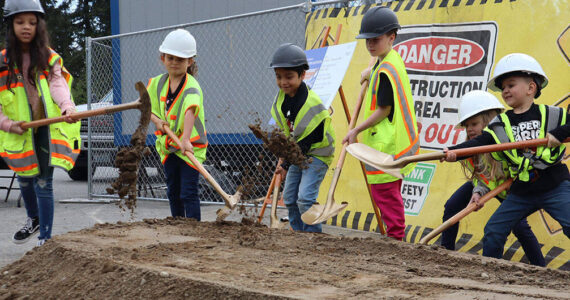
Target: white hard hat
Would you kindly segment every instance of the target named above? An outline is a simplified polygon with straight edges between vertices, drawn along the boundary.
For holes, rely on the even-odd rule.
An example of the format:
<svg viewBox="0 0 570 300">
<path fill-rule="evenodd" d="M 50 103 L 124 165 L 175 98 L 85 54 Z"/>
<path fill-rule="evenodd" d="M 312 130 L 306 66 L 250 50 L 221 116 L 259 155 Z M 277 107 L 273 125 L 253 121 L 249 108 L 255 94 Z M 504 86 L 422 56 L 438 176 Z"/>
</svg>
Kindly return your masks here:
<svg viewBox="0 0 570 300">
<path fill-rule="evenodd" d="M 187 58 L 193 57 L 197 54 L 196 47 L 196 42 L 194 38 L 187 30 L 181 29 L 177 29 L 170 32 L 165 38 L 160 46 L 159 51 L 162 53 L 173 55 L 178 57 Z"/>
<path fill-rule="evenodd" d="M 459 121 L 457 126 L 461 126 L 461 123 L 474 116 L 484 111 L 496 109 L 504 110 L 504 107 L 496 97 L 488 92 L 479 90 L 474 90 L 465 94 L 461 97 L 461 101 L 459 107 Z"/>
<path fill-rule="evenodd" d="M 488 88 L 494 91 L 501 91 L 501 87 L 498 87 L 495 82 L 497 78 L 505 74 L 518 71 L 520 72 L 539 75 L 542 79 L 542 83 L 537 82 L 540 86 L 540 88 L 545 88 L 548 82 L 548 78 L 538 62 L 532 57 L 526 54 L 520 53 L 511 53 L 500 59 L 496 65 L 494 71 L 492 78 L 489 81 L 487 85 Z"/>
</svg>

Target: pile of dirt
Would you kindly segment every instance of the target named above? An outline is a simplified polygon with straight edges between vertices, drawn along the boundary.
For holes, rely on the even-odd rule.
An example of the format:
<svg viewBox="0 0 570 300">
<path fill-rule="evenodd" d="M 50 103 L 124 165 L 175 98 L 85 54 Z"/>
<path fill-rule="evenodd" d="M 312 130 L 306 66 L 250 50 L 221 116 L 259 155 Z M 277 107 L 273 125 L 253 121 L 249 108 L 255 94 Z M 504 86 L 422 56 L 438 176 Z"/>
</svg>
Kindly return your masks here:
<svg viewBox="0 0 570 300">
<path fill-rule="evenodd" d="M 117 193 L 122 201 L 116 202 L 124 211 L 125 207 L 133 213 L 136 206 L 137 186 L 137 181 L 140 163 L 144 155 L 150 154 L 150 150 L 146 146 L 146 137 L 151 115 L 150 99 L 145 87 L 141 82 L 137 82 L 136 87 L 141 96 L 140 101 L 144 105 L 141 105 L 141 113 L 138 127 L 131 137 L 130 144 L 132 146 L 122 148 L 117 154 L 115 160 L 115 165 L 119 170 L 119 175 L 116 179 L 106 191 L 111 194 Z"/>
<path fill-rule="evenodd" d="M 570 297 L 568 293 L 569 272 L 554 270 L 445 250 L 439 247 L 402 243 L 380 236 L 372 238 L 346 238 L 313 233 L 298 233 L 287 230 L 270 229 L 252 222 L 245 224 L 230 222 L 207 223 L 186 219 L 169 219 L 123 224 L 105 224 L 55 237 L 42 246 L 35 248 L 18 261 L 0 270 L 0 299 L 28 299 L 33 298 L 52 299 L 97 298 L 194 299 L 263 298 L 272 299 L 295 298 L 320 299 L 354 298 L 365 299 L 391 298 L 406 299 L 486 299 L 490 298 L 563 299 Z"/>
<path fill-rule="evenodd" d="M 308 161 L 307 157 L 302 152 L 299 146 L 292 137 L 288 137 L 278 128 L 274 128 L 270 133 L 261 129 L 260 124 L 249 124 L 248 126 L 255 136 L 263 141 L 265 149 L 266 148 L 277 157 L 283 158 L 290 163 L 298 166 L 301 168 L 306 168 Z"/>
</svg>

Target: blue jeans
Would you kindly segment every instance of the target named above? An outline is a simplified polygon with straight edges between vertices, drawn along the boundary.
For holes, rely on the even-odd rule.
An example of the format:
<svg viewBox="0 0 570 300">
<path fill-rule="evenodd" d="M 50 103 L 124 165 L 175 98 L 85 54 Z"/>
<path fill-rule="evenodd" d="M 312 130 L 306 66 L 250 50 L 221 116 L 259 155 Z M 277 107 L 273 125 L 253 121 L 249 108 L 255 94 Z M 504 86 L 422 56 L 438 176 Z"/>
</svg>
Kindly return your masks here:
<svg viewBox="0 0 570 300">
<path fill-rule="evenodd" d="M 54 213 L 53 175 L 54 168 L 49 166 L 49 140 L 48 127 L 44 126 L 39 128 L 33 135 L 37 159 L 40 171 L 39 175 L 31 178 L 17 176 L 22 197 L 24 201 L 25 206 L 28 217 L 33 218 L 39 217 L 39 229 L 40 233 L 37 239 L 50 239 L 52 230 Z"/>
<path fill-rule="evenodd" d="M 546 263 L 539 244 L 526 219 L 526 216 L 517 222 L 511 230 L 518 240 L 531 264 L 541 266 L 545 266 Z M 469 203 L 472 195 L 473 185 L 471 181 L 467 181 L 449 198 L 445 205 L 443 217 L 444 222 L 466 207 Z M 458 232 L 459 222 L 442 232 L 441 245 L 449 250 L 455 250 L 455 244 Z M 501 199 L 497 198 L 499 201 L 503 201 Z"/>
<path fill-rule="evenodd" d="M 546 210 L 553 218 L 559 222 L 563 229 L 564 234 L 570 238 L 570 181 L 567 180 L 562 182 L 559 186 L 547 192 L 539 194 L 523 195 L 508 194 L 507 198 L 492 216 L 485 227 L 485 232 L 483 240 L 483 255 L 491 257 L 502 258 L 505 243 L 508 235 L 511 229 L 520 219 L 540 209 Z"/>
<path fill-rule="evenodd" d="M 295 165 L 291 165 L 288 170 L 284 186 L 284 190 L 283 194 L 284 202 L 288 210 L 289 220 L 291 228 L 296 231 L 315 232 L 322 232 L 322 224 L 310 225 L 305 224 L 301 219 L 301 215 L 309 209 L 316 201 L 318 194 L 320 185 L 324 178 L 329 166 L 317 158 L 313 157 L 307 169 L 302 169 Z"/>
<path fill-rule="evenodd" d="M 201 220 L 200 201 L 199 202 L 198 192 L 199 172 L 188 164 L 174 153 L 169 155 L 164 164 L 167 186 L 167 194 L 169 201 L 171 213 L 173 217 L 182 217 L 193 218 L 199 221 Z"/>
</svg>

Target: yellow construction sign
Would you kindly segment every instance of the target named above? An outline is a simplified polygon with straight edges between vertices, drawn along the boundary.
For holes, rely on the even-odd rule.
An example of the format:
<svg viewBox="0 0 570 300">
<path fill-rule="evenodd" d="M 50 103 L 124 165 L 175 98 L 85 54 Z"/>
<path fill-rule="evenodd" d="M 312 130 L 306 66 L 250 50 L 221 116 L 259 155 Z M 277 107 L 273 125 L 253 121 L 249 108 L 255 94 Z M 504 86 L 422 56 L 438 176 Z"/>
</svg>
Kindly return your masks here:
<svg viewBox="0 0 570 300">
<path fill-rule="evenodd" d="M 420 124 L 421 153 L 437 151 L 465 140 L 465 131 L 456 128 L 459 99 L 466 92 L 476 89 L 485 89 L 495 63 L 506 54 L 517 52 L 529 54 L 538 60 L 549 78 L 549 83 L 536 103 L 570 107 L 570 43 L 570 10 L 569 0 L 551 1 L 533 1 L 529 0 L 501 1 L 470 0 L 462 1 L 413 1 L 405 0 L 386 3 L 397 15 L 402 26 L 393 47 L 403 58 L 409 75 L 417 118 Z M 403 182 L 402 189 L 406 214 L 406 241 L 415 243 L 441 223 L 445 202 L 466 180 L 458 163 L 419 162 L 416 168 Z M 327 220 L 327 224 L 369 231 L 379 231 L 363 175 L 358 161 L 350 156 L 346 159 L 334 199 L 349 202 L 347 209 L 334 218 Z M 355 41 L 363 14 L 372 6 L 330 8 L 312 11 L 307 17 L 306 42 L 307 50 L 322 44 L 346 43 Z M 549 267 L 570 270 L 570 241 L 562 232 L 560 225 L 545 212 L 539 211 L 528 217 L 528 221 L 537 237 Z M 500 203 L 492 199 L 481 210 L 473 213 L 461 221 L 457 248 L 461 251 L 481 254 L 483 229 L 488 219 Z M 368 65 L 370 57 L 363 40 L 359 40 L 342 85 L 349 109 L 353 111 L 359 89 L 360 72 Z M 332 106 L 337 113 L 332 117 L 339 142 L 347 131 L 348 126 L 340 99 L 337 95 Z M 504 258 L 524 262 L 524 252 L 515 237 L 511 234 L 505 246 Z M 330 169 L 320 189 L 319 202 L 324 203 L 334 170 Z"/>
</svg>

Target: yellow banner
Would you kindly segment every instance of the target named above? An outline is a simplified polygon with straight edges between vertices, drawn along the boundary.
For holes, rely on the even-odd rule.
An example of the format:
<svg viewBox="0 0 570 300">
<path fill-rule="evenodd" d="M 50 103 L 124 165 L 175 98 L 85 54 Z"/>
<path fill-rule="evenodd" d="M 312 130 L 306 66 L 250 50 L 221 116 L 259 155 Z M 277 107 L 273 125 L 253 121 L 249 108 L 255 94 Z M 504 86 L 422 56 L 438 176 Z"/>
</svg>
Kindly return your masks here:
<svg viewBox="0 0 570 300">
<path fill-rule="evenodd" d="M 485 89 L 495 63 L 506 54 L 517 52 L 529 54 L 538 60 L 549 78 L 549 83 L 536 103 L 570 107 L 570 25 L 570 8 L 568 0 L 550 1 L 513 0 L 415 1 L 404 0 L 385 3 L 396 12 L 402 27 L 393 46 L 403 58 L 409 74 L 421 138 L 422 154 L 465 141 L 465 133 L 455 128 L 459 98 L 472 89 Z M 403 182 L 402 191 L 406 213 L 406 241 L 414 243 L 441 224 L 444 206 L 447 200 L 466 180 L 458 163 L 423 162 Z M 379 231 L 371 202 L 359 162 L 350 156 L 345 161 L 335 195 L 336 201 L 348 201 L 348 208 L 326 224 L 368 231 Z M 353 42 L 359 31 L 362 16 L 371 6 L 331 8 L 312 11 L 307 17 L 306 49 L 316 48 L 320 46 Z M 528 217 L 528 221 L 539 241 L 549 267 L 570 270 L 570 241 L 562 232 L 561 226 L 546 213 L 539 211 Z M 499 205 L 499 201 L 491 200 L 479 211 L 471 214 L 460 222 L 457 250 L 481 254 L 483 231 L 486 222 Z M 359 89 L 360 72 L 365 69 L 370 59 L 363 39 L 359 41 L 342 85 L 349 109 L 353 111 Z M 334 110 L 333 121 L 337 135 L 337 158 L 340 151 L 340 141 L 347 131 L 348 124 L 340 97 L 337 95 L 332 105 Z M 504 258 L 515 261 L 524 261 L 524 251 L 511 233 L 506 243 Z M 334 170 L 332 166 L 320 189 L 319 202 L 324 203 Z M 498 99 L 502 96 L 495 92 Z"/>
</svg>

